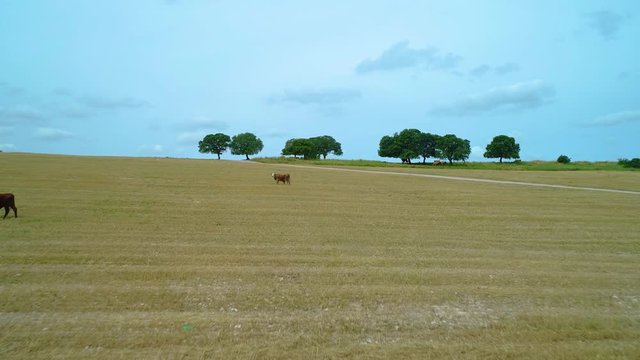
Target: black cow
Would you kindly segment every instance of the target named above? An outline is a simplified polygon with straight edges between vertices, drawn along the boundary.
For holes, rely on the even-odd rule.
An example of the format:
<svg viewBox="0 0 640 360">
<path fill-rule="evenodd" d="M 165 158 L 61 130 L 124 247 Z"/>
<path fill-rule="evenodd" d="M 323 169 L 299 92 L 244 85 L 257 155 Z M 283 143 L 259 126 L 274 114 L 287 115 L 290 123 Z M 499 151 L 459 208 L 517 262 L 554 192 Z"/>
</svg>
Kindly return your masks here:
<svg viewBox="0 0 640 360">
<path fill-rule="evenodd" d="M 3 193 L 5 194 L 0 194 L 0 208 L 4 207 L 5 211 L 5 214 L 3 218 L 3 219 L 7 217 L 10 208 L 13 209 L 14 215 L 17 219 L 17 209 L 15 205 L 15 198 L 13 194 L 9 193 Z"/>
</svg>

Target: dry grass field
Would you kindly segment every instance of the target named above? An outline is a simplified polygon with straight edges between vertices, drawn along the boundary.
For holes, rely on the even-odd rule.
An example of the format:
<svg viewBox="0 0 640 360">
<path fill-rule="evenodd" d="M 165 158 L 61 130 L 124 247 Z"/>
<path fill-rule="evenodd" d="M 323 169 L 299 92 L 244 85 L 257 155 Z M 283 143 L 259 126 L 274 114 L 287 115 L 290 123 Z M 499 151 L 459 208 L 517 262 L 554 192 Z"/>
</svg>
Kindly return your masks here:
<svg viewBox="0 0 640 360">
<path fill-rule="evenodd" d="M 433 358 L 550 359 L 640 359 L 640 195 L 546 188 L 325 170 L 233 161 L 138 158 L 103 158 L 1 153 L 0 192 L 14 192 L 20 217 L 0 220 L 0 359 L 33 359 L 116 358 L 129 359 L 299 359 L 365 359 Z M 457 170 L 455 176 L 494 178 L 631 190 L 640 190 L 640 172 L 607 172 L 491 173 Z M 276 185 L 269 175 L 275 170 L 291 172 L 291 185 Z"/>
</svg>

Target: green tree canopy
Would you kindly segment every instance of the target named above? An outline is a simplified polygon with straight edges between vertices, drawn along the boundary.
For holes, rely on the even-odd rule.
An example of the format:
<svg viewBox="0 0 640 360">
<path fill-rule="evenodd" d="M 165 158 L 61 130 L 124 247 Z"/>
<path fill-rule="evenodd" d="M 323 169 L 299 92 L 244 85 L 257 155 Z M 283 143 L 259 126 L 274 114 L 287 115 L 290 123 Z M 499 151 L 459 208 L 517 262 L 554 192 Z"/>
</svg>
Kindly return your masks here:
<svg viewBox="0 0 640 360">
<path fill-rule="evenodd" d="M 333 153 L 335 155 L 339 156 L 343 154 L 340 143 L 336 141 L 333 137 L 326 135 L 321 136 L 310 138 L 310 139 L 315 145 L 316 150 L 318 154 L 323 156 L 323 159 L 326 159 L 326 157 L 329 153 Z"/>
<path fill-rule="evenodd" d="M 302 138 L 294 138 L 287 141 L 282 151 L 282 155 L 295 155 L 293 157 L 302 156 L 306 159 L 314 159 L 319 157 L 318 151 L 315 142 L 310 139 Z"/>
<path fill-rule="evenodd" d="M 399 133 L 395 133 L 391 136 L 384 136 L 380 141 L 378 155 L 382 157 L 399 158 L 402 162 L 411 163 L 411 160 L 422 156 L 425 163 L 427 157 L 433 157 L 437 155 L 436 149 L 439 136 L 428 133 L 424 133 L 417 129 L 404 129 Z"/>
<path fill-rule="evenodd" d="M 235 155 L 245 155 L 247 160 L 250 160 L 249 155 L 253 155 L 259 153 L 263 148 L 263 142 L 255 135 L 251 133 L 244 133 L 233 136 L 230 145 L 231 153 Z"/>
<path fill-rule="evenodd" d="M 400 154 L 401 159 L 404 159 L 406 162 L 411 163 L 411 159 L 419 158 L 423 150 L 420 147 L 420 139 L 422 132 L 417 129 L 406 129 L 401 131 L 398 135 L 397 140 L 402 150 Z"/>
<path fill-rule="evenodd" d="M 499 158 L 501 164 L 502 162 L 503 158 L 510 159 L 518 159 L 519 157 L 520 146 L 516 143 L 514 138 L 504 135 L 499 135 L 494 137 L 491 143 L 486 146 L 486 151 L 484 154 L 484 158 Z"/>
<path fill-rule="evenodd" d="M 567 164 L 571 162 L 571 159 L 567 156 L 565 155 L 561 155 L 557 158 L 557 162 L 563 164 Z"/>
<path fill-rule="evenodd" d="M 623 167 L 634 168 L 640 168 L 640 158 L 635 158 L 629 159 L 623 158 L 618 160 L 618 164 L 625 166 Z"/>
<path fill-rule="evenodd" d="M 200 141 L 198 145 L 200 153 L 208 153 L 217 154 L 219 160 L 221 154 L 226 151 L 230 144 L 231 139 L 228 135 L 220 133 L 214 134 L 208 134 Z"/>
<path fill-rule="evenodd" d="M 438 143 L 440 136 L 434 134 L 428 133 L 421 133 L 418 138 L 418 146 L 420 150 L 420 154 L 423 158 L 423 163 L 426 163 L 426 159 L 430 157 L 437 157 L 437 149 Z"/>
<path fill-rule="evenodd" d="M 469 140 L 462 139 L 452 134 L 448 134 L 441 137 L 438 142 L 438 156 L 444 158 L 448 159 L 450 164 L 454 161 L 458 161 L 460 160 L 464 162 L 469 156 L 471 152 L 471 149 Z"/>
<path fill-rule="evenodd" d="M 396 141 L 397 133 L 392 136 L 383 136 L 380 141 L 379 145 L 378 154 L 381 157 L 400 158 L 401 149 L 398 142 Z"/>
<path fill-rule="evenodd" d="M 318 159 L 322 155 L 325 160 L 326 156 L 331 153 L 338 156 L 342 154 L 341 144 L 332 137 L 327 135 L 309 138 L 299 138 L 289 139 L 286 143 L 282 151 L 282 155 L 295 155 L 293 157 L 302 156 L 306 159 Z"/>
</svg>

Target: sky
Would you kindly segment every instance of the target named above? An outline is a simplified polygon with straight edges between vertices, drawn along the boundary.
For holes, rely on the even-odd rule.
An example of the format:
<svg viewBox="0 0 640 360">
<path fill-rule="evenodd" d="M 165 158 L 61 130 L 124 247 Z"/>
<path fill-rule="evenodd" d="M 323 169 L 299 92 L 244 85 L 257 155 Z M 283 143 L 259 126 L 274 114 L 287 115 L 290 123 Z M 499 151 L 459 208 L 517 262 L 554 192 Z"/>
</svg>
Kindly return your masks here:
<svg viewBox="0 0 640 360">
<path fill-rule="evenodd" d="M 144 156 L 214 158 L 198 152 L 198 143 L 205 135 L 221 132 L 231 136 L 250 131 L 263 140 L 264 148 L 257 156 L 279 156 L 287 139 L 330 135 L 342 144 L 343 159 L 396 160 L 377 157 L 380 138 L 411 127 L 438 135 L 452 134 L 471 141 L 471 161 L 496 161 L 482 158 L 486 147 L 496 135 L 510 135 L 520 144 L 522 160 L 555 160 L 561 153 L 575 160 L 596 161 L 640 157 L 640 1 L 544 0 L 449 0 L 445 1 L 305 0 L 0 0 L 0 147 L 1 151 L 104 156 Z M 226 152 L 223 159 L 244 159 Z"/>
</svg>

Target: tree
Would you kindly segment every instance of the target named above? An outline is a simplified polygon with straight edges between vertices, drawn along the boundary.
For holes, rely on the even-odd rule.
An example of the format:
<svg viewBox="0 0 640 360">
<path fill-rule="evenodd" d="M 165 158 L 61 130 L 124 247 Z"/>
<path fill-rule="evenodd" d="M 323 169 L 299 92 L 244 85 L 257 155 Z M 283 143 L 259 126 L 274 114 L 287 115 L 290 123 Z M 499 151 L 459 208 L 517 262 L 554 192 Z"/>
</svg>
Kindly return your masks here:
<svg viewBox="0 0 640 360">
<path fill-rule="evenodd" d="M 640 168 L 640 158 L 634 158 L 630 160 L 625 158 L 618 160 L 618 164 L 622 165 L 625 167 L 636 168 Z"/>
<path fill-rule="evenodd" d="M 399 158 L 400 156 L 400 148 L 396 140 L 397 136 L 397 132 L 392 136 L 383 136 L 380 141 L 379 146 L 378 154 L 380 157 Z"/>
<path fill-rule="evenodd" d="M 310 139 L 315 145 L 318 155 L 322 155 L 324 160 L 329 153 L 333 153 L 335 155 L 339 156 L 343 154 L 340 143 L 336 141 L 333 137 L 326 135 L 321 136 L 310 138 Z"/>
<path fill-rule="evenodd" d="M 448 134 L 443 136 L 438 140 L 437 148 L 437 156 L 448 159 L 450 165 L 454 160 L 456 161 L 460 160 L 464 162 L 469 156 L 471 152 L 471 149 L 469 140 L 459 138 L 452 134 Z"/>
<path fill-rule="evenodd" d="M 422 152 L 420 146 L 420 137 L 422 133 L 416 129 L 406 129 L 398 133 L 396 133 L 392 136 L 384 136 L 380 141 L 378 155 L 382 157 L 400 158 L 403 163 L 411 163 L 411 159 L 420 157 Z"/>
<path fill-rule="evenodd" d="M 411 159 L 419 158 L 422 152 L 420 145 L 420 140 L 422 133 L 419 129 L 406 129 L 399 132 L 397 140 L 402 150 L 400 154 L 401 159 L 408 163 L 411 163 Z"/>
<path fill-rule="evenodd" d="M 565 155 L 561 155 L 557 158 L 557 162 L 563 164 L 567 164 L 571 162 L 571 159 L 567 156 Z"/>
<path fill-rule="evenodd" d="M 423 158 L 423 164 L 426 163 L 426 159 L 430 157 L 437 157 L 437 146 L 440 136 L 434 134 L 428 133 L 421 133 L 418 138 L 419 150 L 420 148 L 420 154 Z"/>
<path fill-rule="evenodd" d="M 301 138 L 294 138 L 287 141 L 282 151 L 282 155 L 294 155 L 294 157 L 301 156 L 305 159 L 315 159 L 319 157 L 318 151 L 315 143 L 311 139 Z"/>
<path fill-rule="evenodd" d="M 200 153 L 208 153 L 217 154 L 219 160 L 221 154 L 226 151 L 230 144 L 231 139 L 228 135 L 220 133 L 214 134 L 208 134 L 200 141 L 198 145 Z"/>
<path fill-rule="evenodd" d="M 484 154 L 484 158 L 499 158 L 501 164 L 503 158 L 512 159 L 519 159 L 520 146 L 516 143 L 514 138 L 504 135 L 499 135 L 494 137 L 491 143 L 486 146 L 486 151 Z"/>
<path fill-rule="evenodd" d="M 245 155 L 247 160 L 250 160 L 249 155 L 253 155 L 259 153 L 263 148 L 263 142 L 255 135 L 251 133 L 244 133 L 233 136 L 230 145 L 231 153 L 235 155 Z"/>
</svg>

